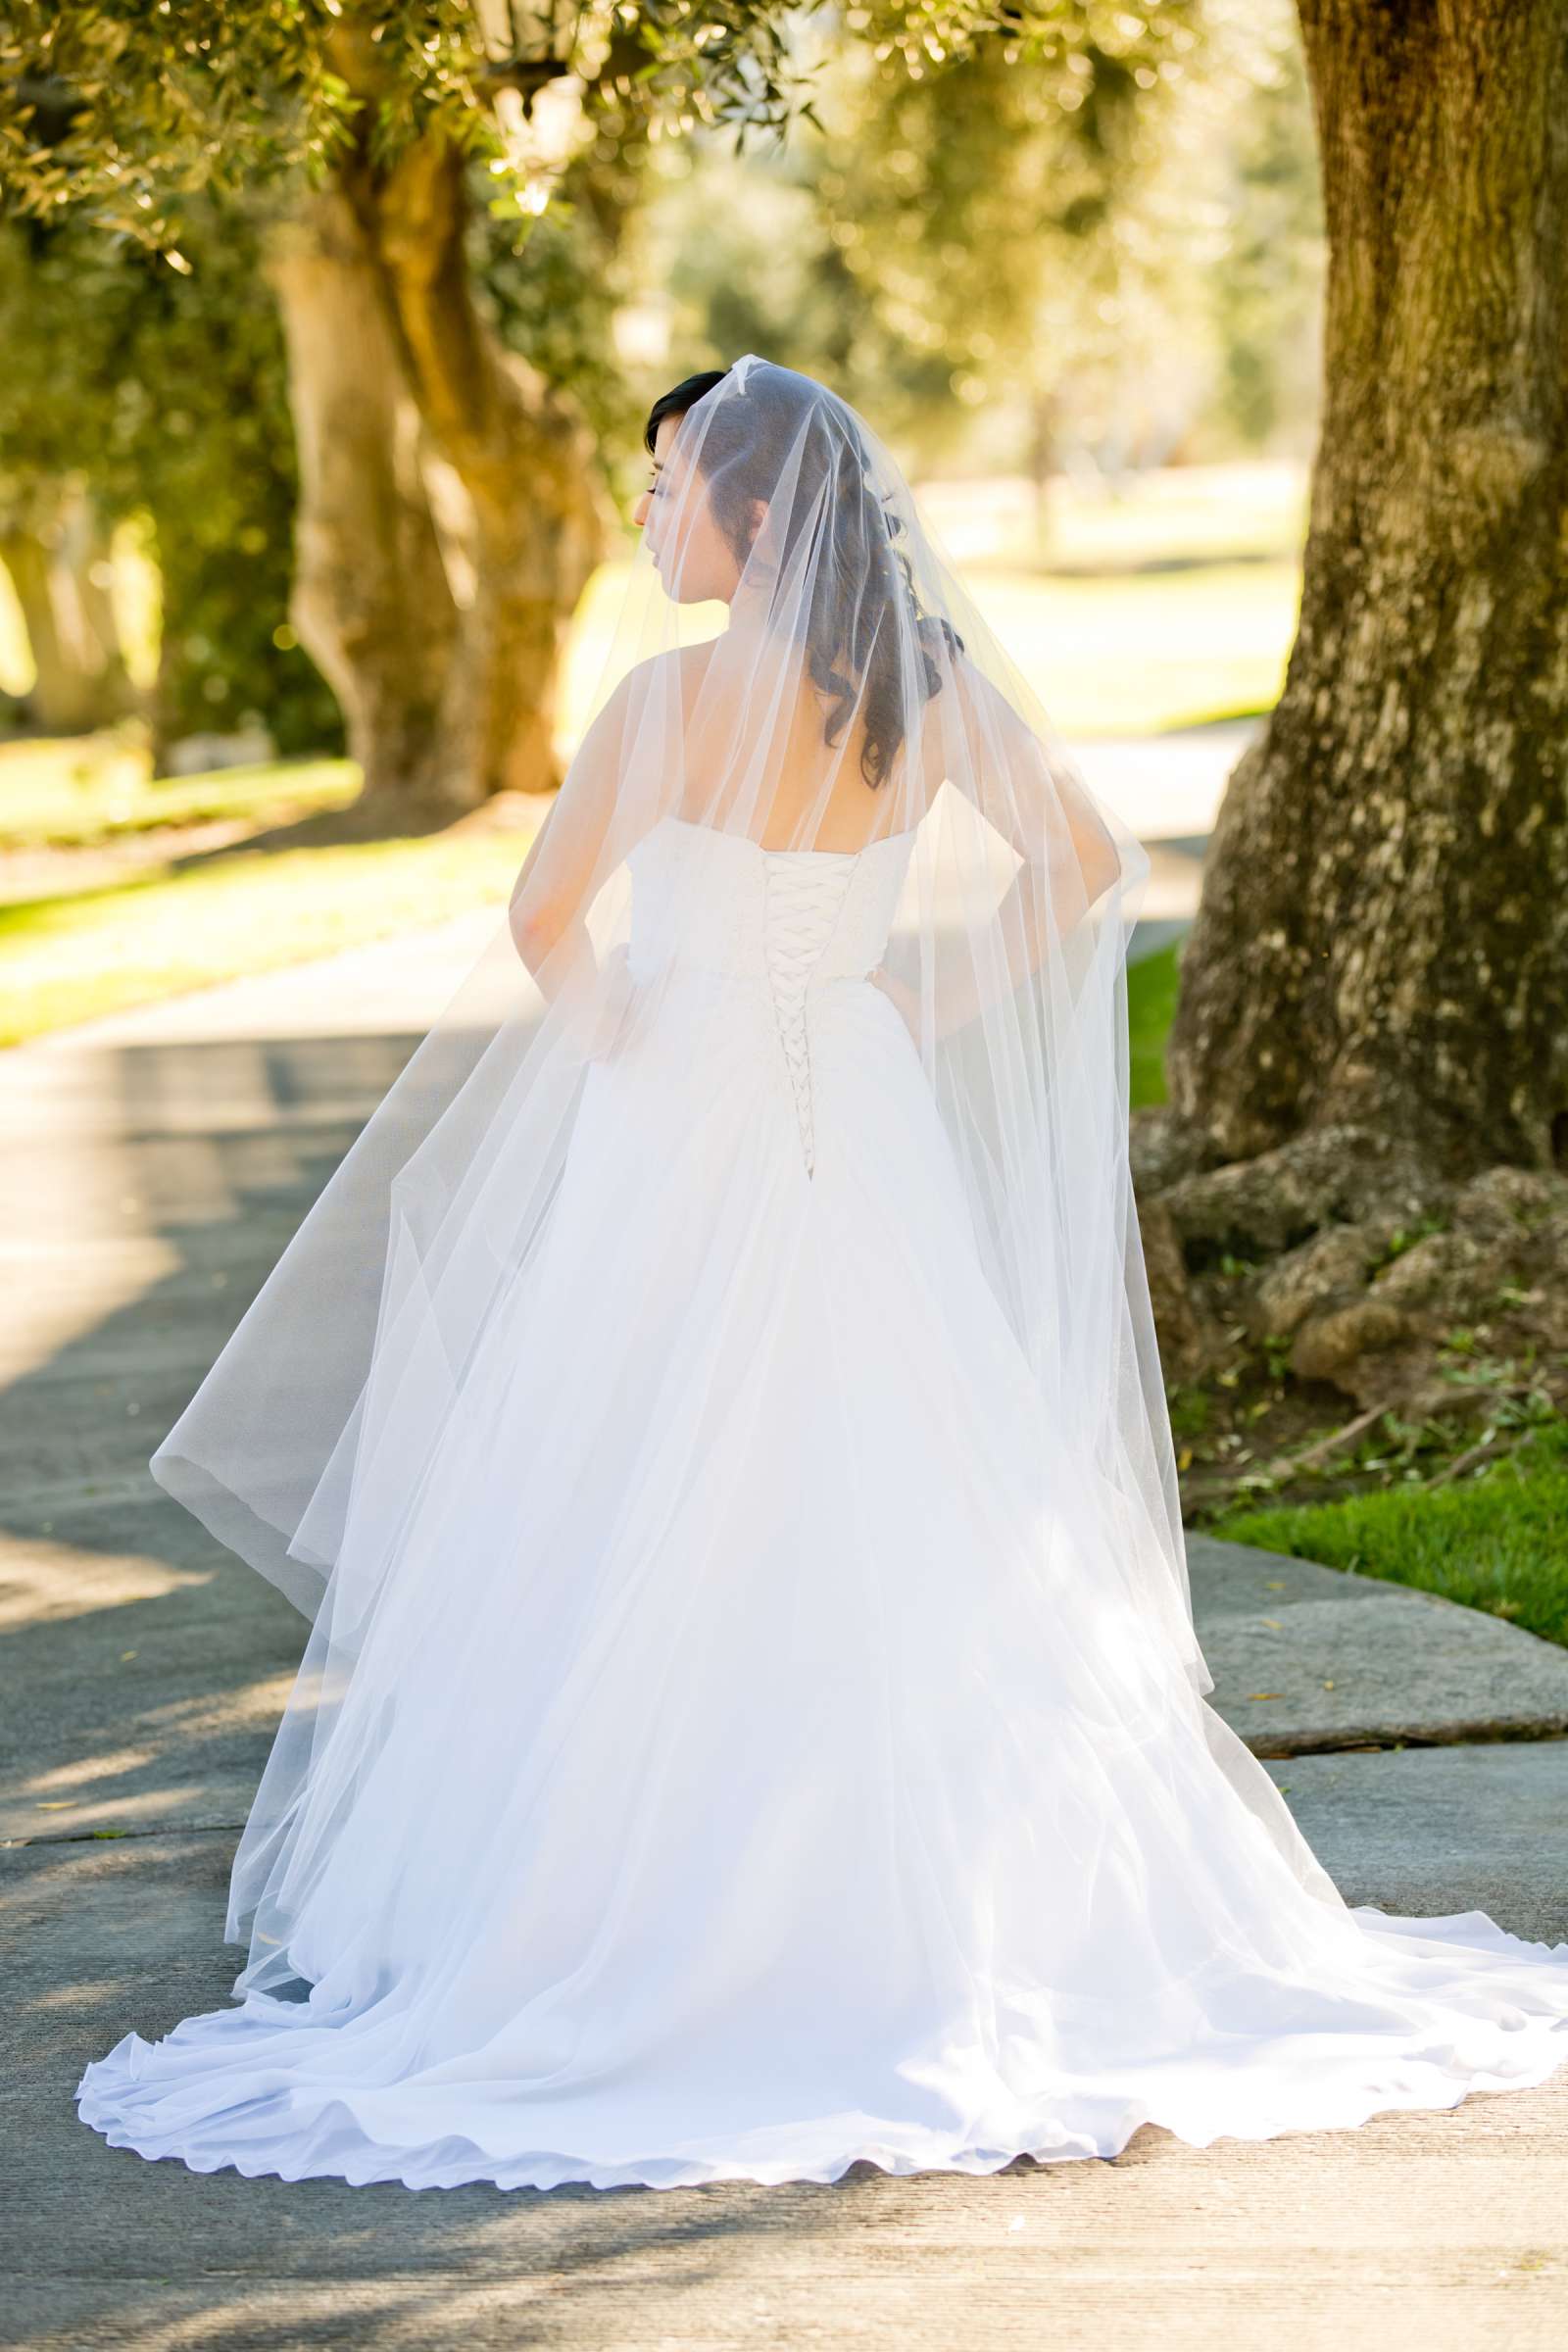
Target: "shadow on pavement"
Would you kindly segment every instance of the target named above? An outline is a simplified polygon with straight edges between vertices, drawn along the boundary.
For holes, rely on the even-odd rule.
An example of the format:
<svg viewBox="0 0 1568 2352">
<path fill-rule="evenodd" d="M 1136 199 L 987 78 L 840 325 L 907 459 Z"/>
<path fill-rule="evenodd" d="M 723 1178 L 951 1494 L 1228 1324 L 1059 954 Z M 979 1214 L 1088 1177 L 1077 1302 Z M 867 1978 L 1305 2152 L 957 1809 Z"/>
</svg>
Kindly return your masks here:
<svg viewBox="0 0 1568 2352">
<path fill-rule="evenodd" d="M 13 1839 L 241 1822 L 297 1657 L 303 1621 L 156 1487 L 146 1460 L 214 1360 L 292 1233 L 416 1042 L 413 1037 L 359 1037 L 78 1048 L 30 1058 L 28 1102 L 0 1092 L 6 1112 L 31 1111 L 27 1152 L 12 1153 L 10 1230 L 29 1245 L 13 1274 L 12 1330 L 20 1356 L 4 1393 L 0 1517 L 9 1555 L 2 1656 L 15 1700 L 8 1714 L 0 1833 Z"/>
</svg>

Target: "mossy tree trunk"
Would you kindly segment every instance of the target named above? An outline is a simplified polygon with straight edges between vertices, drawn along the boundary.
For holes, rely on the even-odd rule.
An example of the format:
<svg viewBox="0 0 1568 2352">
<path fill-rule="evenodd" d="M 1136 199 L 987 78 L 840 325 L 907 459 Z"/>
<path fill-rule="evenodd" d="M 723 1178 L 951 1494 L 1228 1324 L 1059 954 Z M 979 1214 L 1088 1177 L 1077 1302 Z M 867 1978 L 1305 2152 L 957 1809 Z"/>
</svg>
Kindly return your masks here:
<svg viewBox="0 0 1568 2352">
<path fill-rule="evenodd" d="M 1210 850 L 1168 1058 L 1171 1101 L 1216 1160 L 1239 1161 L 1327 1127 L 1381 1133 L 1456 1178 L 1499 1162 L 1545 1170 L 1568 1150 L 1568 15 L 1556 0 L 1299 0 L 1319 133 L 1329 246 L 1322 439 L 1314 475 L 1299 630 L 1278 710 L 1232 779 Z"/>
<path fill-rule="evenodd" d="M 1485 1425 L 1466 1461 L 1568 1405 L 1568 16 L 1556 0 L 1298 0 L 1320 138 L 1329 252 L 1322 439 L 1315 466 L 1299 625 L 1280 706 L 1232 777 L 1211 844 L 1168 1052 L 1169 1106 L 1134 1120 L 1134 1169 L 1167 1371 L 1237 1404 L 1237 1419 L 1209 1448 L 1219 1484 L 1255 1461 L 1254 1416 L 1358 1412 L 1335 1444 L 1392 1414 L 1373 1449 L 1451 1421 Z"/>
</svg>

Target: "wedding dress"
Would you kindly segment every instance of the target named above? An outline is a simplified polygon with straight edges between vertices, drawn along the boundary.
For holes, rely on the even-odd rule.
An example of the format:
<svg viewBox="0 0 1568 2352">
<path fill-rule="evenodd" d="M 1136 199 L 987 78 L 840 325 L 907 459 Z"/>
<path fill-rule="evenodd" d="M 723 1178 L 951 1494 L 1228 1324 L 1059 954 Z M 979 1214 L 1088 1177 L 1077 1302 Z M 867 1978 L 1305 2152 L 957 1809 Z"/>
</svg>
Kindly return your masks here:
<svg viewBox="0 0 1568 2352">
<path fill-rule="evenodd" d="M 1186 1605 L 1162 1407 L 1125 1173 L 1117 1011 L 1132 844 L 1094 900 L 1068 876 L 1092 865 L 1094 814 L 1041 736 L 979 734 L 1012 803 L 964 790 L 950 739 L 938 785 L 903 783 L 857 847 L 825 847 L 822 814 L 771 847 L 782 790 L 694 799 L 668 723 L 649 798 L 650 710 L 585 750 L 518 904 L 577 863 L 599 934 L 559 939 L 544 1010 L 486 1026 L 466 999 L 361 1141 L 159 1456 L 159 1476 L 311 1614 L 311 1643 L 236 1861 L 229 1935 L 251 1937 L 236 2003 L 86 2066 L 79 2113 L 114 2144 L 208 2170 L 438 2185 L 832 2180 L 859 2158 L 900 2173 L 1114 2154 L 1148 2121 L 1196 2143 L 1329 2127 L 1543 2080 L 1568 2056 L 1568 1951 L 1518 1941 L 1479 1913 L 1416 1921 L 1344 1905 L 1264 1772 L 1211 1709 Z M 681 420 L 679 442 L 734 397 L 776 392 L 815 431 L 830 395 L 753 357 Z M 749 636 L 744 746 L 764 737 L 769 629 Z M 1007 837 L 1036 902 L 1009 934 L 996 878 Z M 1052 846 L 1031 861 L 1023 794 L 1049 785 Z M 654 662 L 640 691 L 682 700 L 684 674 Z M 750 623 L 733 610 L 700 680 Z M 856 419 L 856 464 L 890 464 Z M 768 461 L 772 519 L 795 498 Z"/>
</svg>

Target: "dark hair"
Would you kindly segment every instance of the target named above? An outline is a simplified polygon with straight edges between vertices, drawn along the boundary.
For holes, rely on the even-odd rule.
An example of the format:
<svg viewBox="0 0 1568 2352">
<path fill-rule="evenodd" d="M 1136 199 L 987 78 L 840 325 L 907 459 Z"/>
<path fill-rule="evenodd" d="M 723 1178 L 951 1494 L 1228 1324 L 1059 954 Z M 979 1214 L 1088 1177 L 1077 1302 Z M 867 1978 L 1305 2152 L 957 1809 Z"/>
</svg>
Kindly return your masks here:
<svg viewBox="0 0 1568 2352">
<path fill-rule="evenodd" d="M 728 370 L 706 370 L 690 376 L 656 400 L 649 414 L 644 432 L 644 444 L 650 455 L 655 454 L 659 427 L 665 417 L 681 417 L 707 393 L 722 381 Z"/>
<path fill-rule="evenodd" d="M 860 754 L 861 775 L 873 790 L 887 780 L 905 733 L 898 630 L 887 622 L 891 607 L 905 606 L 920 653 L 927 700 L 940 690 L 943 677 L 930 649 L 938 633 L 953 653 L 963 641 L 946 620 L 922 614 L 907 555 L 896 542 L 904 525 L 870 479 L 869 457 L 850 416 L 823 405 L 821 426 L 808 431 L 801 447 L 801 483 L 808 488 L 813 456 L 821 473 L 833 466 L 847 492 L 831 508 L 832 559 L 813 567 L 816 590 L 803 623 L 808 670 L 816 686 L 835 700 L 823 732 L 830 747 L 858 700 L 862 702 L 865 735 Z M 742 565 L 750 553 L 754 527 L 752 502 L 800 443 L 801 414 L 789 400 L 766 403 L 734 399 L 718 405 L 704 436 L 696 462 L 708 484 L 713 514 Z M 655 401 L 645 426 L 644 445 L 653 454 L 661 422 L 683 416 L 730 372 L 710 369 L 688 377 Z M 817 388 L 801 379 L 804 400 L 814 400 Z"/>
</svg>

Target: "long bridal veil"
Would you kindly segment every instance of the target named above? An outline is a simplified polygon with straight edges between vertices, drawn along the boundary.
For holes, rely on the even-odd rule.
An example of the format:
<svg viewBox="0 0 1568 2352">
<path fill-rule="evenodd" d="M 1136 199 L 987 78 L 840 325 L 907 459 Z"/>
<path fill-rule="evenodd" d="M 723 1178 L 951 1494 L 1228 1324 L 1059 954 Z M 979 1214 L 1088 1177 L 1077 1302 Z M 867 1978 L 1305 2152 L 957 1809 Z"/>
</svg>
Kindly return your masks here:
<svg viewBox="0 0 1568 2352">
<path fill-rule="evenodd" d="M 1171 1442 L 1127 1160 L 1126 947 L 1148 862 L 1134 837 L 1086 791 L 1032 691 L 956 577 L 891 455 L 853 408 L 811 378 L 748 354 L 680 417 L 606 654 L 597 709 L 492 942 L 326 1186 L 151 1466 L 160 1482 L 310 1618 L 306 1657 L 234 1867 L 229 1936 L 252 1944 L 237 1989 L 286 1977 L 289 1922 L 330 1859 L 334 1835 L 384 1736 L 384 1708 L 347 1703 L 361 1675 L 391 1694 L 434 1616 L 464 1608 L 464 1561 L 409 1540 L 422 1494 L 505 1298 L 537 1316 L 576 1430 L 617 1384 L 615 1360 L 584 1361 L 571 1307 L 541 1273 L 595 1071 L 659 1014 L 671 964 L 633 952 L 631 854 L 661 826 L 703 829 L 765 851 L 778 967 L 788 974 L 791 927 L 847 858 L 897 837 L 899 896 L 879 985 L 906 1026 L 939 1113 L 951 1162 L 954 1247 L 975 1252 L 1027 1377 L 1047 1512 L 1040 1546 L 1070 1541 L 1074 1572 L 1171 1664 L 1172 1704 L 1192 1705 L 1209 1686 L 1192 1627 Z M 627 1346 L 644 1338 L 654 1270 L 616 1261 Z M 808 1037 L 783 1010 L 777 1044 L 790 1083 L 808 1087 Z M 1251 1799 L 1283 1845 L 1293 1835 L 1270 1790 Z"/>
</svg>

